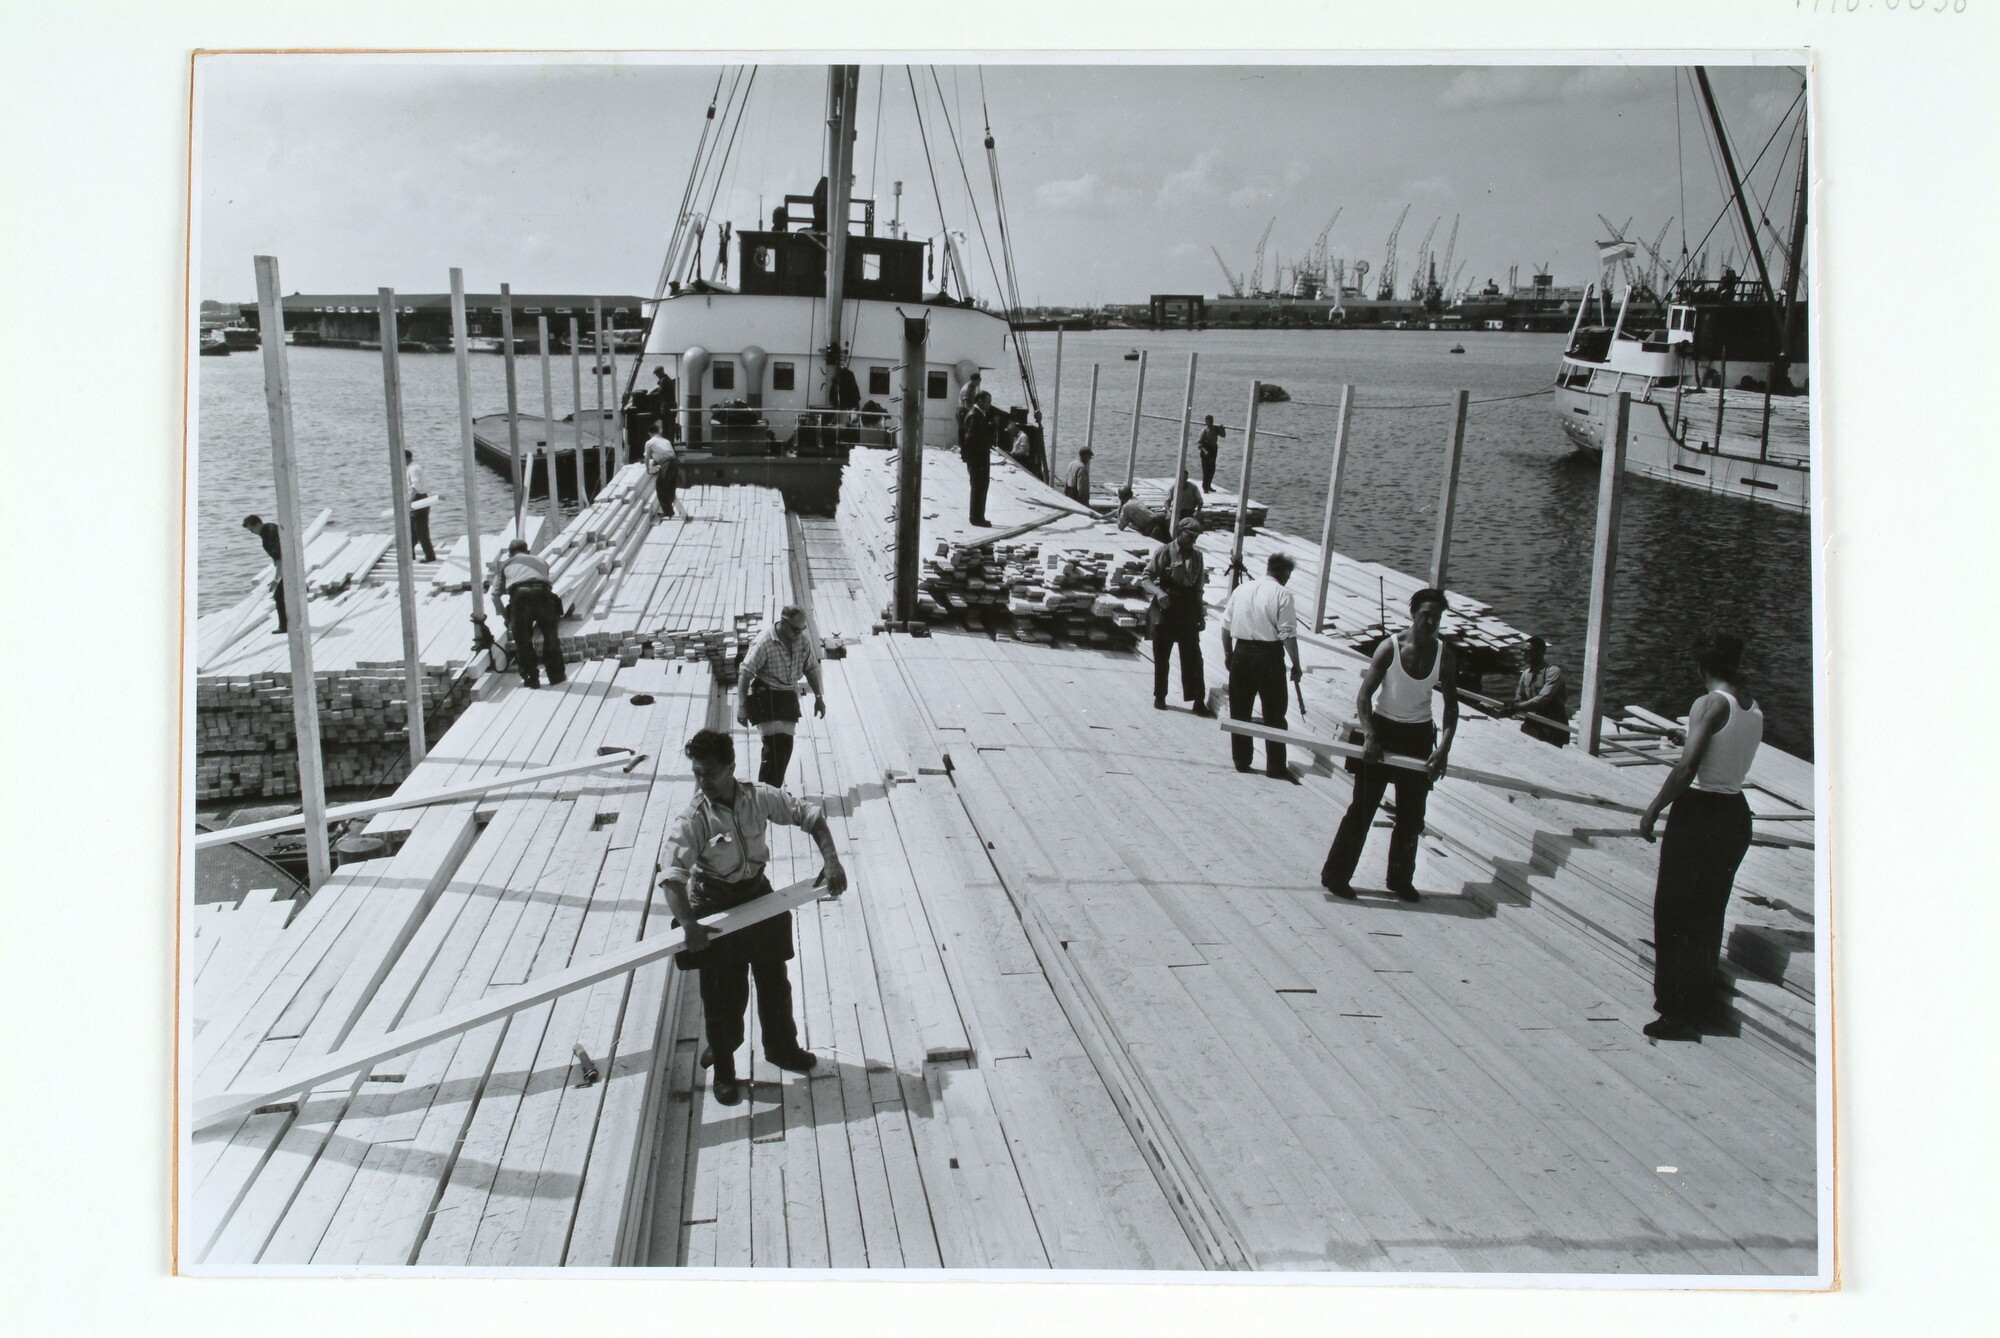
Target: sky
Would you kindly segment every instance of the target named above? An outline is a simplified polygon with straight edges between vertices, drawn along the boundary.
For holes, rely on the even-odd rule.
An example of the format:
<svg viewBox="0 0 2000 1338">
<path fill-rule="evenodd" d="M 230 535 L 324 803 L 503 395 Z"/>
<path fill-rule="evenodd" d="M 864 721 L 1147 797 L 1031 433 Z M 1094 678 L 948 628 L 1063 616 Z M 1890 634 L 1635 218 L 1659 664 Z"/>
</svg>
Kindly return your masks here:
<svg viewBox="0 0 2000 1338">
<path fill-rule="evenodd" d="M 993 300 L 999 243 L 982 135 L 991 124 L 1023 301 L 1029 305 L 1143 302 L 1151 292 L 1220 292 L 1226 280 L 1211 247 L 1240 275 L 1273 218 L 1267 264 L 1301 256 L 1333 215 L 1332 255 L 1380 268 L 1389 231 L 1408 204 L 1400 245 L 1405 286 L 1417 244 L 1434 222 L 1441 252 L 1456 216 L 1464 285 L 1548 264 L 1563 285 L 1594 278 L 1602 215 L 1648 241 L 1667 225 L 1666 252 L 1697 246 L 1726 200 L 1690 81 L 1666 66 L 1020 65 L 863 66 L 854 159 L 857 196 L 877 196 L 883 221 L 892 213 L 891 182 L 904 182 L 903 222 L 915 237 L 962 230 L 975 293 Z M 199 296 L 237 301 L 253 297 L 252 256 L 276 254 L 287 292 L 444 291 L 450 266 L 463 267 L 471 290 L 652 293 L 712 97 L 729 151 L 698 193 L 714 215 L 750 227 L 787 193 L 808 194 L 823 172 L 826 74 L 823 65 L 675 65 L 648 57 L 204 56 L 197 67 L 196 213 Z M 1747 165 L 1795 103 L 1804 78 L 1797 68 L 1736 66 L 1709 71 L 1735 150 Z M 1780 232 L 1786 227 L 1795 164 L 1782 135 L 1749 179 Z M 1728 221 L 1709 244 L 1717 263 L 1738 234 Z"/>
</svg>

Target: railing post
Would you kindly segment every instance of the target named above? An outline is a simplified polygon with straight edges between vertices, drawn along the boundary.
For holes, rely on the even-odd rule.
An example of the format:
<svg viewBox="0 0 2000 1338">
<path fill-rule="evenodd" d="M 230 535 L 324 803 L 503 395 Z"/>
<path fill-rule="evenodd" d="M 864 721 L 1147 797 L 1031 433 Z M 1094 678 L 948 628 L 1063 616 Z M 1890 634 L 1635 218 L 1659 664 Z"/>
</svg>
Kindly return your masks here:
<svg viewBox="0 0 2000 1338">
<path fill-rule="evenodd" d="M 1330 570 L 1333 559 L 1336 522 L 1343 483 L 1345 454 L 1353 404 L 1354 387 L 1350 383 L 1341 386 L 1340 405 L 1333 446 L 1330 476 L 1320 539 L 1321 557 L 1315 596 L 1312 630 L 1316 633 L 1323 628 L 1330 581 Z"/>
<path fill-rule="evenodd" d="M 459 405 L 460 440 L 472 615 L 476 622 L 484 623 L 484 596 L 479 524 L 476 502 L 476 465 L 470 383 L 469 334 L 462 269 L 454 268 L 450 270 L 454 348 Z"/>
<path fill-rule="evenodd" d="M 1456 496 L 1469 399 L 1469 391 L 1459 390 L 1455 392 L 1450 434 L 1448 438 L 1430 572 L 1430 586 L 1441 590 L 1445 587 Z"/>
<path fill-rule="evenodd" d="M 1247 523 L 1247 509 L 1262 382 L 1253 379 L 1249 396 L 1237 504 L 1235 513 L 1229 584 L 1232 591 L 1244 576 L 1242 555 Z"/>
<path fill-rule="evenodd" d="M 1579 725 L 1577 742 L 1593 756 L 1599 751 L 1602 726 L 1606 642 L 1610 620 L 1617 558 L 1630 413 L 1630 394 L 1622 392 L 1617 396 L 1613 432 L 1602 450 L 1597 513 Z"/>
<path fill-rule="evenodd" d="M 508 433 L 513 487 L 513 537 L 524 537 L 526 485 L 523 480 L 519 430 L 519 414 L 512 304 L 510 285 L 503 282 L 500 286 L 502 328 Z"/>
<path fill-rule="evenodd" d="M 905 626 L 916 618 L 922 497 L 922 456 L 927 362 L 927 317 L 904 317 L 903 322 L 903 375 L 900 434 L 897 465 L 898 487 L 895 520 L 896 549 L 894 571 L 893 620 Z"/>
<path fill-rule="evenodd" d="M 606 341 L 603 326 L 602 301 L 593 298 L 593 346 L 594 354 L 593 377 L 595 389 L 595 401 L 594 428 L 601 478 L 608 481 L 612 473 L 610 456 L 606 453 L 605 428 L 605 402 L 603 369 Z"/>
<path fill-rule="evenodd" d="M 270 424 L 274 478 L 281 534 L 279 567 L 287 617 L 293 711 L 310 891 L 322 886 L 332 870 L 325 816 L 324 779 L 313 668 L 300 511 L 293 451 L 292 411 L 278 264 L 276 257 L 258 256 L 254 260 L 259 306 L 267 410 Z"/>
<path fill-rule="evenodd" d="M 1136 460 L 1143 417 L 1143 398 L 1148 355 L 1149 351 L 1141 349 L 1139 358 L 1131 421 L 1131 430 L 1127 466 L 1124 482 L 1125 488 L 1133 486 L 1136 469 Z"/>
<path fill-rule="evenodd" d="M 1054 382 L 1050 428 L 1044 454 L 1045 482 L 1053 483 L 1056 473 L 1056 461 L 1059 457 L 1059 440 L 1063 355 L 1063 331 L 1059 324 L 1056 332 Z"/>
<path fill-rule="evenodd" d="M 584 449 L 582 440 L 581 349 L 578 318 L 570 316 L 568 328 L 573 408 L 571 417 L 573 450 L 578 506 L 587 505 L 590 499 L 590 491 L 587 484 Z"/>
<path fill-rule="evenodd" d="M 1098 390 L 1100 366 L 1094 363 L 1092 366 L 1090 394 L 1087 407 L 1086 420 L 1086 438 L 1085 447 L 1094 450 L 1094 424 Z"/>
<path fill-rule="evenodd" d="M 1176 468 L 1169 482 L 1170 497 L 1169 512 L 1169 536 L 1176 534 L 1180 515 L 1180 493 L 1179 480 L 1186 472 L 1198 353 L 1191 351 L 1189 355 L 1179 445 Z"/>
<path fill-rule="evenodd" d="M 550 523 L 555 528 L 560 529 L 560 510 L 555 461 L 556 457 L 553 409 L 548 317 L 538 314 L 537 327 L 541 382 L 543 423 L 541 461 L 545 471 Z"/>
<path fill-rule="evenodd" d="M 391 491 L 393 502 L 399 600 L 405 668 L 406 724 L 412 770 L 427 753 L 423 695 L 424 673 L 421 664 L 415 601 L 410 500 L 406 477 L 398 346 L 399 330 L 394 289 L 378 288 L 378 313 L 382 350 Z"/>
</svg>

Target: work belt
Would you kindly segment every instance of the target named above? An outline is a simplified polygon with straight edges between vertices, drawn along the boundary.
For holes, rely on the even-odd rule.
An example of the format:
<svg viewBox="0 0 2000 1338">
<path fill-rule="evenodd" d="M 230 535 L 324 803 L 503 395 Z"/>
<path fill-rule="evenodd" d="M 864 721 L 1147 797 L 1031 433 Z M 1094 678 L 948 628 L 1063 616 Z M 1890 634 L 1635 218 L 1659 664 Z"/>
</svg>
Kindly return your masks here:
<svg viewBox="0 0 2000 1338">
<path fill-rule="evenodd" d="M 532 590 L 548 590 L 553 588 L 550 582 L 537 578 L 533 578 L 514 583 L 508 587 L 510 595 Z"/>
</svg>

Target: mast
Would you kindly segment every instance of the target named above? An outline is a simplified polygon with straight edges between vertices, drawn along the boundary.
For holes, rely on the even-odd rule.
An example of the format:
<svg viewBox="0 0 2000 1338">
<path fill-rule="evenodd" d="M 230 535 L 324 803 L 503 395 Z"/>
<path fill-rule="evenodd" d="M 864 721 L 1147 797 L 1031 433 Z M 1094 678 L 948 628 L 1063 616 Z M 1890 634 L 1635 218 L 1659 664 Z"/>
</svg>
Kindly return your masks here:
<svg viewBox="0 0 2000 1338">
<path fill-rule="evenodd" d="M 1795 350 L 1797 311 L 1796 307 L 1806 220 L 1808 144 L 1808 130 L 1802 118 L 1800 133 L 1799 160 L 1784 283 L 1782 334 L 1779 354 L 1771 369 L 1767 383 L 1774 387 L 1787 379 Z"/>
<path fill-rule="evenodd" d="M 1706 111 L 1712 126 L 1750 252 L 1768 299 L 1776 294 L 1748 207 L 1746 195 L 1715 103 L 1705 67 L 1695 67 L 1695 73 Z M 1784 340 L 1785 332 L 1781 326 L 1779 331 L 1780 339 Z M 1772 309 L 1775 318 L 1778 312 L 1774 305 Z"/>
<path fill-rule="evenodd" d="M 827 340 L 825 352 L 826 402 L 831 403 L 835 373 L 843 363 L 842 326 L 847 233 L 850 208 L 855 105 L 859 75 L 859 66 L 832 66 L 828 72 L 828 173 L 826 251 Z"/>
</svg>

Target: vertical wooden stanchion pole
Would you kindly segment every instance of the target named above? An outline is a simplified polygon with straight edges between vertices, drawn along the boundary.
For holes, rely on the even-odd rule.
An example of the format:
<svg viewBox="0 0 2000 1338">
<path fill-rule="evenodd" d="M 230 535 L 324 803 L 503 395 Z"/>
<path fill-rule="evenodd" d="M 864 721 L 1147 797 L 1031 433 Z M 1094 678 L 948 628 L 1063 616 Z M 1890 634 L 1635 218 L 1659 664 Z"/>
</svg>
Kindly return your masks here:
<svg viewBox="0 0 2000 1338">
<path fill-rule="evenodd" d="M 537 315 L 537 327 L 542 399 L 543 445 L 540 454 L 542 467 L 545 473 L 550 523 L 554 528 L 560 529 L 559 491 L 557 479 L 548 318 L 544 315 Z"/>
<path fill-rule="evenodd" d="M 1141 349 L 1138 362 L 1137 379 L 1131 416 L 1131 428 L 1127 467 L 1123 485 L 1128 488 L 1134 485 L 1136 461 L 1143 418 L 1143 399 L 1148 355 L 1149 351 Z"/>
<path fill-rule="evenodd" d="M 593 377 L 595 393 L 594 434 L 601 478 L 608 480 L 613 472 L 610 459 L 606 452 L 604 375 L 603 368 L 606 341 L 603 328 L 602 299 L 593 299 Z"/>
<path fill-rule="evenodd" d="M 293 425 L 278 260 L 272 256 L 258 256 L 254 259 L 260 316 L 261 339 L 281 547 L 279 570 L 284 590 L 295 735 L 310 891 L 322 886 L 331 872 L 315 680 L 313 670 L 300 510 L 293 450 Z"/>
<path fill-rule="evenodd" d="M 510 285 L 502 282 L 500 289 L 503 347 L 508 431 L 513 488 L 513 537 L 524 537 L 526 485 L 522 477 L 522 459 L 520 445 L 518 391 L 515 358 L 515 343 Z"/>
<path fill-rule="evenodd" d="M 1053 401 L 1049 432 L 1044 455 L 1044 465 L 1047 475 L 1045 482 L 1053 483 L 1056 476 L 1059 453 L 1063 358 L 1063 331 L 1059 325 L 1056 331 Z"/>
<path fill-rule="evenodd" d="M 1090 390 L 1086 416 L 1086 437 L 1085 446 L 1094 451 L 1094 424 L 1097 399 L 1100 369 L 1099 365 L 1094 363 L 1092 367 Z"/>
<path fill-rule="evenodd" d="M 569 321 L 568 333 L 572 387 L 572 406 L 571 422 L 573 442 L 573 458 L 577 482 L 577 499 L 580 507 L 588 504 L 591 499 L 585 471 L 585 455 L 582 438 L 581 353 L 579 321 L 573 315 Z"/>
<path fill-rule="evenodd" d="M 1603 699 L 1606 643 L 1613 599 L 1630 415 L 1630 393 L 1621 391 L 1617 399 L 1613 432 L 1602 451 L 1597 517 L 1592 563 L 1592 579 L 1585 650 L 1578 743 L 1593 756 L 1599 751 L 1604 710 Z"/>
<path fill-rule="evenodd" d="M 906 625 L 916 618 L 922 502 L 922 456 L 927 363 L 927 317 L 903 317 L 903 374 L 900 435 L 897 465 L 898 487 L 895 520 L 896 542 L 892 614 L 894 621 Z"/>
<path fill-rule="evenodd" d="M 1445 588 L 1456 497 L 1470 392 L 1458 389 L 1455 394 L 1438 507 L 1438 515 L 1430 571 L 1430 585 L 1441 590 Z"/>
<path fill-rule="evenodd" d="M 459 405 L 460 436 L 464 494 L 464 506 L 471 588 L 472 618 L 478 622 L 484 623 L 484 579 L 476 498 L 476 465 L 470 383 L 469 330 L 462 270 L 454 267 L 450 272 L 454 348 Z"/>
<path fill-rule="evenodd" d="M 406 688 L 406 727 L 412 768 L 422 761 L 427 751 L 423 698 L 424 670 L 420 659 L 413 572 L 413 551 L 408 487 L 406 483 L 398 343 L 398 322 L 394 289 L 378 289 L 378 307 L 382 350 L 391 492 L 394 503 L 394 526 Z"/>
<path fill-rule="evenodd" d="M 1352 410 L 1354 387 L 1350 384 L 1342 384 L 1320 543 L 1321 555 L 1311 628 L 1316 633 L 1323 629 L 1330 582 L 1330 571 L 1335 550 L 1336 523 L 1343 484 L 1345 455 Z"/>
<path fill-rule="evenodd" d="M 1716 452 L 1721 450 L 1728 376 L 1727 348 L 1725 344 L 1720 350 L 1716 408 L 1713 445 Z"/>
<path fill-rule="evenodd" d="M 1180 493 L 1179 480 L 1186 472 L 1198 353 L 1191 351 L 1189 355 L 1179 444 L 1176 467 L 1169 481 L 1169 536 L 1176 535 L 1180 516 Z"/>
<path fill-rule="evenodd" d="M 1234 521 L 1230 571 L 1230 589 L 1234 589 L 1244 577 L 1242 555 L 1247 523 L 1247 507 L 1255 443 L 1262 381 L 1252 380 L 1246 422 L 1237 504 Z"/>
</svg>

